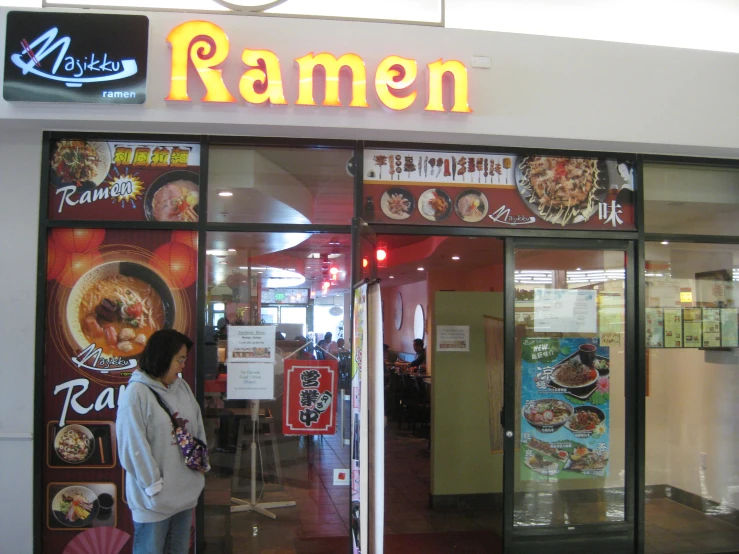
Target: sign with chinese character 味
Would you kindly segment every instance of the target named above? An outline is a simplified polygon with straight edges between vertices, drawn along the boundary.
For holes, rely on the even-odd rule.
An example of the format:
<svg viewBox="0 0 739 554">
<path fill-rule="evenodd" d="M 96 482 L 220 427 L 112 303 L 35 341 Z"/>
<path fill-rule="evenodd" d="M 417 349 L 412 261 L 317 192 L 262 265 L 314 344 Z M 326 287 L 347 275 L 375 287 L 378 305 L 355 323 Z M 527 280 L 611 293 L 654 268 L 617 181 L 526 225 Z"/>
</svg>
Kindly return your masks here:
<svg viewBox="0 0 739 554">
<path fill-rule="evenodd" d="M 196 223 L 199 218 L 200 145 L 196 143 L 168 143 L 82 140 L 71 138 L 52 141 L 50 145 L 49 176 L 49 218 L 53 220 L 88 220 L 149 221 L 179 223 Z"/>
<path fill-rule="evenodd" d="M 287 435 L 312 434 L 335 434 L 336 422 L 336 400 L 338 380 L 338 363 L 334 360 L 319 361 L 307 360 L 285 360 L 283 416 L 283 433 Z"/>
<path fill-rule="evenodd" d="M 364 150 L 363 178 L 366 200 L 362 217 L 370 222 L 417 225 L 553 229 L 570 228 L 605 231 L 635 230 L 634 205 L 634 161 L 609 158 L 586 158 L 482 152 L 478 153 L 388 150 Z"/>
</svg>

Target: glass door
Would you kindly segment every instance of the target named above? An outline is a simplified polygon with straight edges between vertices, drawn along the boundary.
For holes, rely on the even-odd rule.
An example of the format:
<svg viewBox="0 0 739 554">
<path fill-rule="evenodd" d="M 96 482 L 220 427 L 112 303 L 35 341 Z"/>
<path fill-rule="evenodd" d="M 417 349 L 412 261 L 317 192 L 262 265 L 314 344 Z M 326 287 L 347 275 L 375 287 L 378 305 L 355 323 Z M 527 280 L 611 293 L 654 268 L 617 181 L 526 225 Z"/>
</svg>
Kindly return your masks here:
<svg viewBox="0 0 739 554">
<path fill-rule="evenodd" d="M 507 244 L 506 360 L 505 527 L 506 550 L 512 552 L 540 551 L 544 546 L 569 551 L 634 552 L 633 509 L 633 438 L 632 373 L 633 271 L 631 244 L 608 241 L 535 241 L 508 239 Z"/>
</svg>

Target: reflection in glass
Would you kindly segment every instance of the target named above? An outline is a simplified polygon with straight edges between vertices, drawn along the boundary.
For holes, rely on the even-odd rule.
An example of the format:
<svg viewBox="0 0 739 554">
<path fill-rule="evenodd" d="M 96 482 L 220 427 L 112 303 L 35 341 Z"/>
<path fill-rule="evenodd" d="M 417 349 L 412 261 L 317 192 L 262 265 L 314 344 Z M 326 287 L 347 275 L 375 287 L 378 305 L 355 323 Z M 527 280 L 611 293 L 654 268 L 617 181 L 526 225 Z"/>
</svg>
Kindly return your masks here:
<svg viewBox="0 0 739 554">
<path fill-rule="evenodd" d="M 260 233 L 212 232 L 207 235 L 207 288 L 210 305 L 222 304 L 229 325 L 217 332 L 217 369 L 204 375 L 205 403 L 203 412 L 213 469 L 206 477 L 204 533 L 208 552 L 290 552 L 310 550 L 318 545 L 330 544 L 343 551 L 349 550 L 349 486 L 334 486 L 334 470 L 349 470 L 349 446 L 344 443 L 348 420 L 341 419 L 341 413 L 348 414 L 347 394 L 337 390 L 334 401 L 337 419 L 336 433 L 319 438 L 283 433 L 283 418 L 285 359 L 292 357 L 307 361 L 314 358 L 312 343 L 294 339 L 314 334 L 313 313 L 316 301 L 330 301 L 343 305 L 343 297 L 349 292 L 350 250 L 351 239 L 348 235 L 293 233 Z M 245 363 L 228 362 L 227 347 L 244 325 L 271 325 L 276 339 L 276 362 L 274 366 L 274 400 L 260 400 L 256 432 L 253 436 L 251 401 L 229 398 L 229 379 L 236 379 Z M 294 501 L 296 506 L 276 508 L 274 520 L 253 512 L 231 513 L 233 499 L 249 500 L 251 495 L 251 445 L 254 436 L 258 439 L 255 493 L 261 503 Z M 339 269 L 332 280 L 330 267 Z"/>
<path fill-rule="evenodd" d="M 624 520 L 624 425 L 625 256 L 623 251 L 517 250 L 514 275 L 515 293 L 517 409 L 514 497 L 514 526 L 539 526 L 574 525 Z"/>
<path fill-rule="evenodd" d="M 731 245 L 653 242 L 646 244 L 645 256 L 647 373 L 646 424 L 646 548 L 662 548 L 669 540 L 669 552 L 705 553 L 735 550 L 739 540 L 739 452 L 736 441 L 739 425 L 735 407 L 739 386 L 739 365 L 734 348 L 739 344 L 737 306 L 739 295 L 737 272 L 739 265 L 739 247 Z"/>
<path fill-rule="evenodd" d="M 648 233 L 682 234 L 736 236 L 739 234 L 739 169 L 720 168 L 707 166 L 696 166 L 661 164 L 644 164 L 644 207 L 645 229 Z"/>
<path fill-rule="evenodd" d="M 225 147 L 212 146 L 209 151 L 209 175 L 208 220 L 212 222 L 273 223 L 288 224 L 350 224 L 353 211 L 353 176 L 345 169 L 353 154 L 353 150 L 331 149 L 304 149 Z"/>
</svg>

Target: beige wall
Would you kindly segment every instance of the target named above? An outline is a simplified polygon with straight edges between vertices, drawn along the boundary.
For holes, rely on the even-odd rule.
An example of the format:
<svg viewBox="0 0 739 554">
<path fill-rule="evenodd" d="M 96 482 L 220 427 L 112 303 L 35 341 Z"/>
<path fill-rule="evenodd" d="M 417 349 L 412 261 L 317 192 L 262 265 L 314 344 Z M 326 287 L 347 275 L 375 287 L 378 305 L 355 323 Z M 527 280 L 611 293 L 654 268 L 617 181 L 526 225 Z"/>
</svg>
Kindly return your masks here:
<svg viewBox="0 0 739 554">
<path fill-rule="evenodd" d="M 414 337 L 414 314 L 416 306 L 420 304 L 423 308 L 424 314 L 428 314 L 428 288 L 426 280 L 411 284 L 397 287 L 385 286 L 381 287 L 383 318 L 383 342 L 389 345 L 391 350 L 402 352 L 413 352 L 413 340 L 421 337 Z M 398 291 L 401 295 L 403 308 L 402 324 L 400 330 L 395 329 L 395 312 L 398 301 Z"/>
<path fill-rule="evenodd" d="M 647 484 L 664 484 L 671 485 L 739 510 L 739 411 L 736 406 L 739 395 L 739 357 L 734 349 L 729 352 L 707 351 L 696 349 L 651 349 L 650 354 L 650 395 L 647 399 L 647 455 L 646 460 Z M 705 469 L 701 463 L 701 453 L 705 453 Z"/>
</svg>

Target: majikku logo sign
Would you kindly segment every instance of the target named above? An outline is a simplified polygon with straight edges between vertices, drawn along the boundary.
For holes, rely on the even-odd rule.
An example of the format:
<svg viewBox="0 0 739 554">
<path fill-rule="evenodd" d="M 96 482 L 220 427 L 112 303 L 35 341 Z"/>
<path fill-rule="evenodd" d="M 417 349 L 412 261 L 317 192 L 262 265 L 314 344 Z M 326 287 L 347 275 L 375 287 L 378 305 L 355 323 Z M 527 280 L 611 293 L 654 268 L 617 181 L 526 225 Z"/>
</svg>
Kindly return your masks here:
<svg viewBox="0 0 739 554">
<path fill-rule="evenodd" d="M 9 101 L 106 103 L 141 104 L 145 103 L 148 42 L 148 18 L 144 16 L 11 11 L 7 16 L 3 97 Z"/>
</svg>

